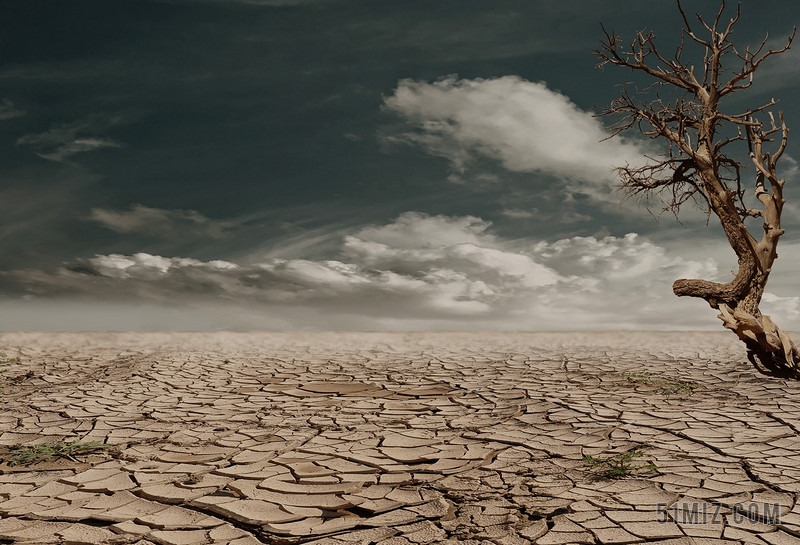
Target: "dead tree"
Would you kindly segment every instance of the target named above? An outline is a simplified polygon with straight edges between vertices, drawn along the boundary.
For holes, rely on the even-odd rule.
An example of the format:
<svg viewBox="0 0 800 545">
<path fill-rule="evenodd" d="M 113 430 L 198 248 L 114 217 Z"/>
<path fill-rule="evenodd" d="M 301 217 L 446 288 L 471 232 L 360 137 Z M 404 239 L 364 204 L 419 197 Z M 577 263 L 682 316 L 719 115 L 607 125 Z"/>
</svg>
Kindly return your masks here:
<svg viewBox="0 0 800 545">
<path fill-rule="evenodd" d="M 738 260 L 738 270 L 731 282 L 721 283 L 698 279 L 679 279 L 672 285 L 675 295 L 702 298 L 718 311 L 725 327 L 735 332 L 768 373 L 798 376 L 800 352 L 786 333 L 758 309 L 776 254 L 777 243 L 784 231 L 781 227 L 784 181 L 776 170 L 787 145 L 789 130 L 781 112 L 773 114 L 774 100 L 737 111 L 722 109 L 730 95 L 752 87 L 755 74 L 766 60 L 790 49 L 796 28 L 780 49 L 768 48 L 768 36 L 756 47 L 737 47 L 730 39 L 742 11 L 739 4 L 733 17 L 723 23 L 724 0 L 713 22 L 697 15 L 697 23 L 692 23 L 678 0 L 678 9 L 684 21 L 681 38 L 673 54 L 666 55 L 656 45 L 652 31 L 637 31 L 631 44 L 623 43 L 620 37 L 604 28 L 605 39 L 597 52 L 600 67 L 611 65 L 627 68 L 649 80 L 647 86 L 623 85 L 620 96 L 598 114 L 611 118 L 612 137 L 631 129 L 664 144 L 665 153 L 657 158 L 648 157 L 642 166 L 626 166 L 618 169 L 626 195 L 644 198 L 649 205 L 660 201 L 664 209 L 676 213 L 686 203 L 693 202 L 717 217 Z M 750 218 L 759 219 L 764 231 L 754 236 L 745 224 Z M 695 61 L 686 58 L 685 47 L 700 52 Z"/>
</svg>

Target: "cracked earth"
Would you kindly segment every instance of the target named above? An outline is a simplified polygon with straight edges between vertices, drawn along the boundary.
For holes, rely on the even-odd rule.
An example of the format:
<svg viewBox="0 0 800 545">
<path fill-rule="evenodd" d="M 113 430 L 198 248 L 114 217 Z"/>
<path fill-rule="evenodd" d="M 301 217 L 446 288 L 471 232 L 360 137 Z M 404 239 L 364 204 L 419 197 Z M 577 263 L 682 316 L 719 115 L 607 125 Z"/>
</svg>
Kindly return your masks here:
<svg viewBox="0 0 800 545">
<path fill-rule="evenodd" d="M 493 544 L 632 543 L 697 543 L 800 544 L 800 440 L 800 390 L 797 383 L 757 375 L 733 334 L 723 333 L 589 333 L 567 334 L 493 333 L 356 333 L 2 334 L 0 351 L 9 361 L 0 380 L 0 543 L 133 544 L 366 544 L 399 545 L 437 543 Z M 15 465 L 14 447 L 62 441 L 100 442 L 108 446 L 94 452 Z M 606 477 L 601 468 L 629 453 L 638 453 L 616 479 Z M 608 463 L 591 465 L 588 457 Z"/>
</svg>

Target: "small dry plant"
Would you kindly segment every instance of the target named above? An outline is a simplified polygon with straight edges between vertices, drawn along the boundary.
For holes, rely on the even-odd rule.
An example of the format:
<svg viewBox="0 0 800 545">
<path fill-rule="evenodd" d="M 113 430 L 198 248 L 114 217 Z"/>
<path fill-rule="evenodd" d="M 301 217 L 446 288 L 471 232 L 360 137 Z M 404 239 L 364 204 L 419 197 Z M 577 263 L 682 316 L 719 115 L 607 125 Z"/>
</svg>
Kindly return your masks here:
<svg viewBox="0 0 800 545">
<path fill-rule="evenodd" d="M 594 457 L 589 455 L 583 457 L 583 462 L 593 471 L 600 476 L 611 479 L 620 479 L 636 475 L 640 475 L 654 472 L 658 473 L 658 467 L 651 461 L 638 463 L 635 461 L 645 455 L 643 451 L 634 449 L 626 452 L 617 454 L 603 458 Z"/>
<path fill-rule="evenodd" d="M 67 458 L 76 462 L 75 456 L 89 454 L 101 451 L 109 447 L 110 445 L 92 441 L 88 442 L 72 441 L 74 442 L 62 442 L 51 444 L 19 445 L 10 448 L 10 455 L 8 463 L 10 466 L 23 465 L 29 465 L 59 458 Z"/>
</svg>

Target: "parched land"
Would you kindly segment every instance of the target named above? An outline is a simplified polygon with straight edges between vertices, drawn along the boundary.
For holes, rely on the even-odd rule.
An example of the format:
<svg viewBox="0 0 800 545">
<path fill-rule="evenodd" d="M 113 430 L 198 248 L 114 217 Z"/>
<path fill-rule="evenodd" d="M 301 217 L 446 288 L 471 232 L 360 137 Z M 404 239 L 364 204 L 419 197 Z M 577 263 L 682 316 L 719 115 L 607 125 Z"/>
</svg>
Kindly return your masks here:
<svg viewBox="0 0 800 545">
<path fill-rule="evenodd" d="M 331 545 L 460 543 L 473 544 L 650 543 L 800 543 L 800 438 L 800 383 L 758 375 L 732 333 L 687 333 L 372 333 L 0 334 L 0 543 L 276 544 L 311 543 Z"/>
</svg>

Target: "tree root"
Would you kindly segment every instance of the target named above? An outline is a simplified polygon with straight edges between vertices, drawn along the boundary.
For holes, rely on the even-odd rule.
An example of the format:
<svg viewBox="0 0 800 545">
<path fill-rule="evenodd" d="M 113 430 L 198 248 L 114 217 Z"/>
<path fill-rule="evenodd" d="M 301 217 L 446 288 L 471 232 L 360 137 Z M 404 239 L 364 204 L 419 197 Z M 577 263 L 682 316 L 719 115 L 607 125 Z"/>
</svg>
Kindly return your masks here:
<svg viewBox="0 0 800 545">
<path fill-rule="evenodd" d="M 733 331 L 745 343 L 751 356 L 750 361 L 762 373 L 777 376 L 800 378 L 800 351 L 793 343 L 790 337 L 776 326 L 769 316 L 765 315 L 754 316 L 738 308 L 732 309 L 722 302 L 718 307 L 721 313 L 717 316 L 723 321 L 724 327 Z M 756 358 L 767 371 L 766 373 L 756 365 Z"/>
</svg>

